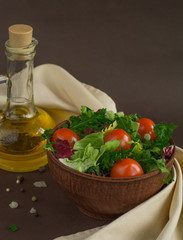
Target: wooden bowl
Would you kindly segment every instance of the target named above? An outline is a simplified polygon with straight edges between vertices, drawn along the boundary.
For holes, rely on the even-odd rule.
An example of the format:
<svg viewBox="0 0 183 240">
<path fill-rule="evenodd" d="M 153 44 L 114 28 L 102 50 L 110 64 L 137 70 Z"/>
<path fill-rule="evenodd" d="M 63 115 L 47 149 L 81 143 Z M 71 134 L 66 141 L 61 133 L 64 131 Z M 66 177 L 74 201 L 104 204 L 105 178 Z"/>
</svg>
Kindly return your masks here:
<svg viewBox="0 0 183 240">
<path fill-rule="evenodd" d="M 47 154 L 48 158 L 48 162 L 51 174 L 56 181 L 59 185 L 63 192 L 74 202 L 81 212 L 91 217 L 103 220 L 112 220 L 116 218 L 126 212 L 135 207 L 155 194 L 160 191 L 164 184 L 162 180 L 168 178 L 168 173 L 163 173 L 162 174 L 160 170 L 156 170 L 150 173 L 141 176 L 130 178 L 115 178 L 96 176 L 91 175 L 84 173 L 79 172 L 73 169 L 68 167 L 60 162 L 52 153 L 53 152 L 48 151 Z M 174 158 L 174 152 L 172 158 L 166 163 L 167 168 L 171 169 L 173 164 Z M 54 131 L 60 128 L 65 122 L 65 121 L 55 127 Z"/>
</svg>

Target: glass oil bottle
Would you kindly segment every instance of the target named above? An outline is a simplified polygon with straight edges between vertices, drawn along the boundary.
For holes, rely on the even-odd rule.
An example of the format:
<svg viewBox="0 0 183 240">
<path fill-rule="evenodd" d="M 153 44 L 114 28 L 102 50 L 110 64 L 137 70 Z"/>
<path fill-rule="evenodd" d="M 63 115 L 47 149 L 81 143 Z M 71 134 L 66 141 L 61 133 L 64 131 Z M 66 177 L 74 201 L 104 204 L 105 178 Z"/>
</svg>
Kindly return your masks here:
<svg viewBox="0 0 183 240">
<path fill-rule="evenodd" d="M 34 64 L 35 48 L 38 42 L 35 38 L 32 38 L 32 27 L 26 25 L 18 24 L 10 27 L 9 30 L 9 39 L 5 44 L 5 51 L 7 59 L 7 74 L 5 78 L 7 81 L 7 97 L 6 106 L 4 112 L 1 111 L 0 128 L 0 168 L 8 171 L 17 172 L 26 172 L 35 170 L 47 164 L 47 158 L 46 153 L 43 149 L 44 142 L 41 139 L 41 135 L 45 129 L 49 129 L 54 127 L 55 123 L 49 114 L 42 109 L 37 107 L 34 105 L 33 84 L 33 70 Z"/>
</svg>

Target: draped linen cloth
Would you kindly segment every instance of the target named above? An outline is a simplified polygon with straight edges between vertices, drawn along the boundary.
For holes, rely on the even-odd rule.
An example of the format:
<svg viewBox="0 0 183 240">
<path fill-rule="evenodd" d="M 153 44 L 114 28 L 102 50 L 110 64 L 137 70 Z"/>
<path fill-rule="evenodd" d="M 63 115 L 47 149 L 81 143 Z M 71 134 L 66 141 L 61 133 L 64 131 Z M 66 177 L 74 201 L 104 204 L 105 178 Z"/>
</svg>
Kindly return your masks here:
<svg viewBox="0 0 183 240">
<path fill-rule="evenodd" d="M 82 105 L 90 108 L 96 111 L 101 108 L 106 108 L 115 112 L 116 112 L 116 106 L 113 100 L 105 93 L 94 87 L 81 82 L 76 79 L 70 74 L 65 70 L 59 66 L 51 64 L 47 64 L 38 66 L 34 70 L 34 92 L 35 104 L 47 110 L 54 118 L 57 124 L 59 122 L 72 113 L 78 114 L 80 111 Z"/>
</svg>

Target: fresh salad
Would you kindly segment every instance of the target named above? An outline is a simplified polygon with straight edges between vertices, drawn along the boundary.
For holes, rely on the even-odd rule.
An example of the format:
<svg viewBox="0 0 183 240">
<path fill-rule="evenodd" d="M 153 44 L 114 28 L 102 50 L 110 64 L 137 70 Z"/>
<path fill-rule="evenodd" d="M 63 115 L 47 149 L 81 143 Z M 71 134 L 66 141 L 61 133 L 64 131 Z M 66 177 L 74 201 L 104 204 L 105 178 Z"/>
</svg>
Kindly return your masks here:
<svg viewBox="0 0 183 240">
<path fill-rule="evenodd" d="M 53 133 L 51 129 L 46 130 L 42 136 L 43 140 L 47 140 L 44 146 L 45 149 L 51 151 L 60 162 L 78 171 L 94 175 L 108 177 L 132 177 L 142 175 L 153 171 L 159 169 L 163 172 L 169 172 L 168 183 L 172 178 L 171 171 L 166 168 L 166 162 L 172 157 L 174 146 L 171 142 L 172 134 L 176 126 L 172 124 L 156 124 L 151 120 L 147 118 L 142 118 L 135 114 L 126 115 L 122 112 L 115 113 L 112 111 L 107 111 L 105 108 L 95 111 L 85 106 L 82 106 L 80 116 L 71 116 L 62 127 Z"/>
</svg>

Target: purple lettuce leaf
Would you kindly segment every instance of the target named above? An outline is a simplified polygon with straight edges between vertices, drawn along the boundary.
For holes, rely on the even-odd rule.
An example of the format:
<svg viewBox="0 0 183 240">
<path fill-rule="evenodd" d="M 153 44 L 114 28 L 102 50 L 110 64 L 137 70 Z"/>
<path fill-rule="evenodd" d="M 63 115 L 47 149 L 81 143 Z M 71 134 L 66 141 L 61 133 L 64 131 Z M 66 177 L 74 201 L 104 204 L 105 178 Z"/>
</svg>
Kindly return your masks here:
<svg viewBox="0 0 183 240">
<path fill-rule="evenodd" d="M 56 144 L 54 144 L 54 148 L 56 151 L 55 156 L 57 159 L 60 158 L 67 158 L 71 160 L 71 156 L 73 155 L 72 149 L 68 141 L 66 140 L 62 140 L 57 138 L 56 140 Z"/>
<path fill-rule="evenodd" d="M 173 154 L 174 150 L 174 145 L 169 145 L 171 146 L 165 147 L 162 149 L 162 158 L 163 158 L 167 161 L 170 159 Z"/>
<path fill-rule="evenodd" d="M 84 134 L 84 137 L 92 133 L 94 133 L 99 132 L 99 131 L 91 129 L 90 127 L 86 127 Z"/>
</svg>

